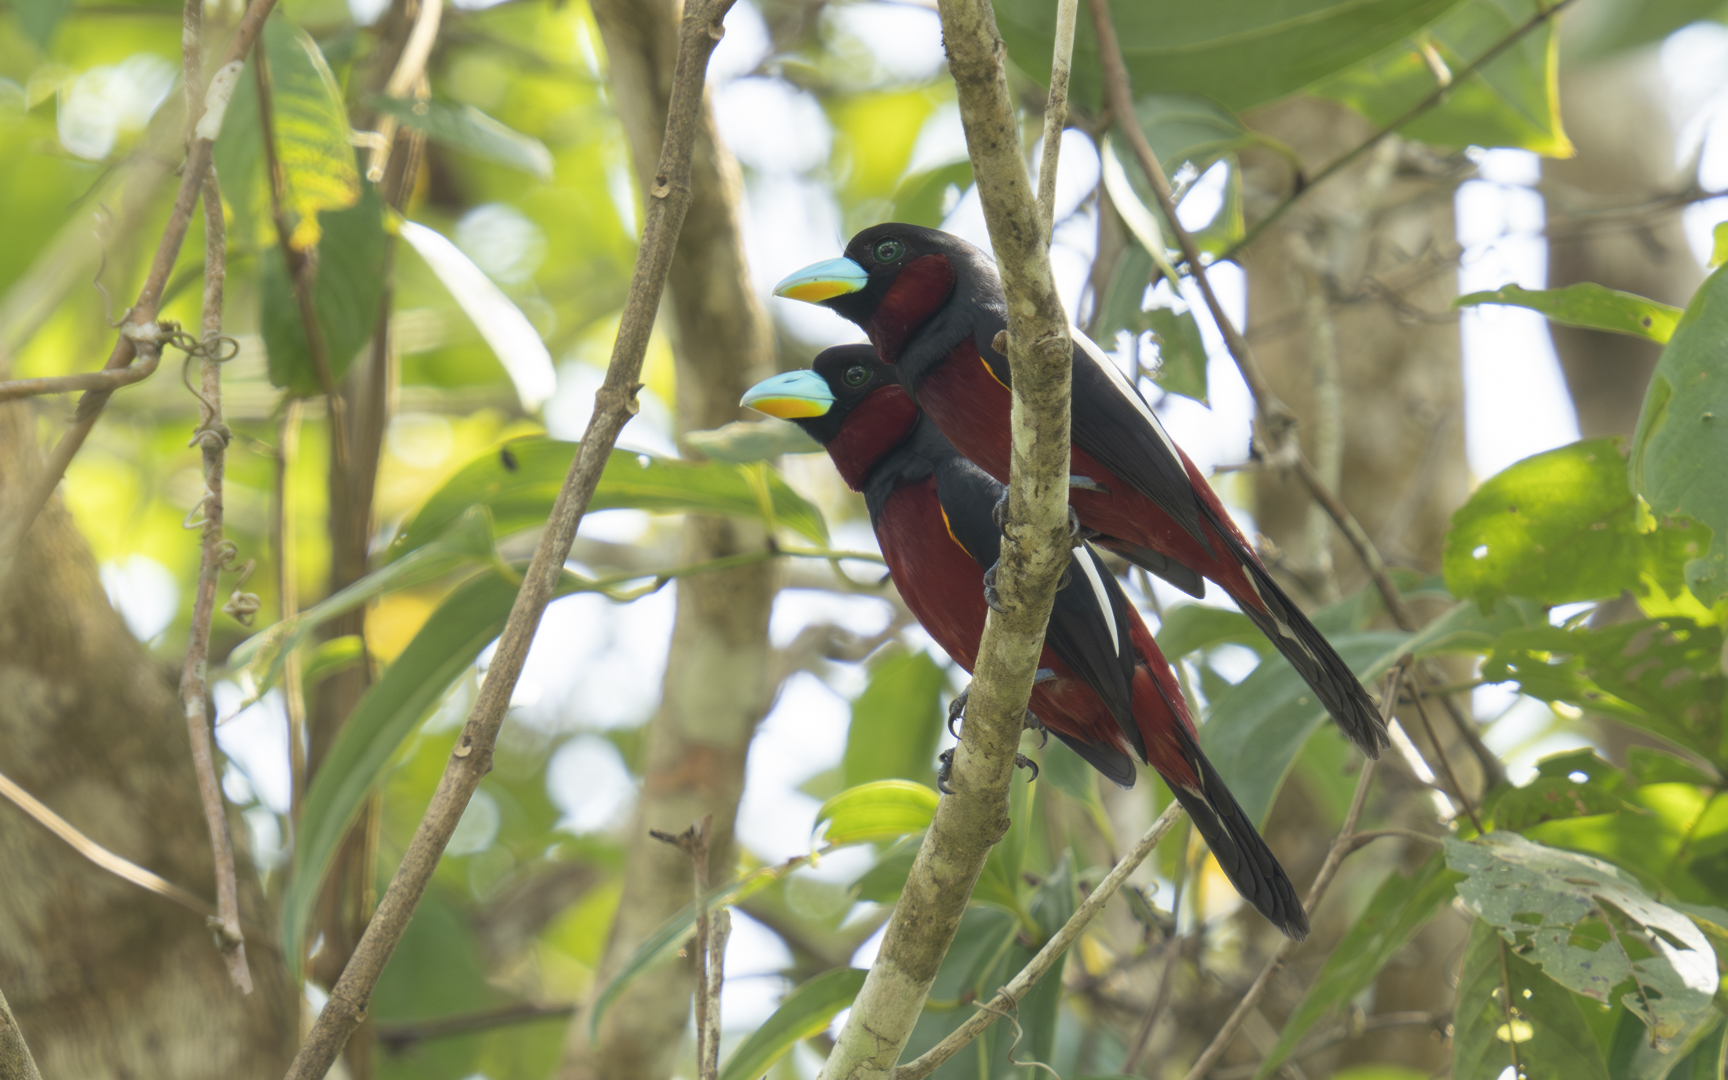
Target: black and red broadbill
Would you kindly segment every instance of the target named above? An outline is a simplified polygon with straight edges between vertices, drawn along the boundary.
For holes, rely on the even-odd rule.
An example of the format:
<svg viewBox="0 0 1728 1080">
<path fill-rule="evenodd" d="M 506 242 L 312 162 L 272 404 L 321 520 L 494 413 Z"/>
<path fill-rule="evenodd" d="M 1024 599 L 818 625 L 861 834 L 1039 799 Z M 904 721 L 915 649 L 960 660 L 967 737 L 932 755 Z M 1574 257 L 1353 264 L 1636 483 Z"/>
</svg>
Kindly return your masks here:
<svg viewBox="0 0 1728 1080">
<path fill-rule="evenodd" d="M 742 404 L 793 421 L 823 444 L 848 485 L 863 493 L 886 562 L 904 601 L 937 643 L 970 673 L 989 612 L 983 594 L 983 572 L 998 559 L 1001 536 L 992 514 L 1004 487 L 961 455 L 914 404 L 891 369 L 866 344 L 831 348 L 817 357 L 813 369 L 773 376 L 746 392 Z M 1043 726 L 1113 782 L 1131 788 L 1136 778 L 1133 754 L 1161 773 L 1240 894 L 1284 933 L 1300 940 L 1308 931 L 1307 917 L 1288 877 L 1198 745 L 1196 732 L 1177 682 L 1145 625 L 1095 551 L 1081 543 L 1065 584 L 1055 598 L 1029 710 Z"/>
<path fill-rule="evenodd" d="M 1266 571 L 1200 472 L 1165 432 L 1155 415 L 1117 365 L 1083 334 L 1073 330 L 1071 507 L 1100 543 L 1196 597 L 1204 593 L 1203 576 L 1220 585 L 1305 679 L 1345 733 L 1371 758 L 1389 745 L 1387 729 L 1374 703 L 1344 660 Z M 907 224 L 882 224 L 853 236 L 844 257 L 812 265 L 781 281 L 775 294 L 828 307 L 861 327 L 918 406 L 963 455 L 1003 484 L 1008 481 L 1011 455 L 1009 364 L 993 343 L 1007 325 L 1004 295 L 996 267 L 983 252 L 952 234 Z"/>
</svg>

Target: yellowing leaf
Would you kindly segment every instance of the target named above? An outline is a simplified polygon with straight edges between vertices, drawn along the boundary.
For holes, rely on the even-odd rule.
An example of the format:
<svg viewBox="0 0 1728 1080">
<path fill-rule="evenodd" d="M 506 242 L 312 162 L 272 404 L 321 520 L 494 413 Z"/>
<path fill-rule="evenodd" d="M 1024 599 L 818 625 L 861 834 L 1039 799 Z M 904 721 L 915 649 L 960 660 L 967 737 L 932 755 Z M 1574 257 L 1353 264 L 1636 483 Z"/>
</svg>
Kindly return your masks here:
<svg viewBox="0 0 1728 1080">
<path fill-rule="evenodd" d="M 317 212 L 354 206 L 360 196 L 359 178 L 342 91 L 316 43 L 282 15 L 270 18 L 263 33 L 270 78 L 274 137 L 284 185 L 285 207 L 294 219 L 290 243 L 299 251 L 316 245 L 321 235 Z"/>
<path fill-rule="evenodd" d="M 817 826 L 828 822 L 826 838 L 832 846 L 884 839 L 892 839 L 928 828 L 933 818 L 939 799 L 937 792 L 921 784 L 902 780 L 885 780 L 860 785 L 843 791 L 823 804 L 817 815 Z"/>
</svg>

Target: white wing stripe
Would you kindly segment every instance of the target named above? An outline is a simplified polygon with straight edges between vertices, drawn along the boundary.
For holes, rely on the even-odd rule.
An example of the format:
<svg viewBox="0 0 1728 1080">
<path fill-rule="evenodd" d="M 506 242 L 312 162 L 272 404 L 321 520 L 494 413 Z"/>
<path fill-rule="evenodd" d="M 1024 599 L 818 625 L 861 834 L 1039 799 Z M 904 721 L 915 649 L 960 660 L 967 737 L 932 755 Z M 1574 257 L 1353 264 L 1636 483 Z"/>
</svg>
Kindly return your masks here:
<svg viewBox="0 0 1728 1080">
<path fill-rule="evenodd" d="M 1110 359 L 1094 341 L 1077 329 L 1071 327 L 1071 336 L 1093 362 L 1103 369 L 1113 386 L 1132 405 L 1155 432 L 1170 454 L 1173 460 L 1180 461 L 1175 445 L 1143 398 L 1129 381 L 1119 366 Z"/>
<path fill-rule="evenodd" d="M 1121 644 L 1114 611 L 1095 562 L 1096 557 L 1089 544 L 1082 544 L 1074 561 L 1080 565 L 1089 581 L 1101 615 L 1108 626 L 1116 655 L 1121 655 Z"/>
</svg>

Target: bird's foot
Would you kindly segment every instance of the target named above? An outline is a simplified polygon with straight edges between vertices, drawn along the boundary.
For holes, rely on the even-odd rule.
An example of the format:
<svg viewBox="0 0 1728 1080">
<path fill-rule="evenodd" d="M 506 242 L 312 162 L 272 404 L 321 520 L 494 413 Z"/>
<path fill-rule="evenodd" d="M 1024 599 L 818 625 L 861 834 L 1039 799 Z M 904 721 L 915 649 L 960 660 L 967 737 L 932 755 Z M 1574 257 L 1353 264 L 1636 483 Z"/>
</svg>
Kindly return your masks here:
<svg viewBox="0 0 1728 1080">
<path fill-rule="evenodd" d="M 992 610 L 1000 614 L 1006 614 L 1008 610 L 1002 601 L 995 584 L 996 573 L 999 562 L 987 569 L 983 577 L 984 595 L 987 606 Z"/>
<path fill-rule="evenodd" d="M 1043 750 L 1047 746 L 1049 738 L 1048 729 L 1041 720 L 1032 711 L 1026 710 L 1022 729 L 1036 731 L 1040 737 L 1039 749 Z"/>
<path fill-rule="evenodd" d="M 1024 768 L 1031 770 L 1031 775 L 1028 779 L 1028 783 L 1038 780 L 1039 768 L 1036 762 L 1022 754 L 1016 753 L 1014 760 L 1015 767 Z"/>
<path fill-rule="evenodd" d="M 957 739 L 960 737 L 954 726 L 961 721 L 969 698 L 970 683 L 949 704 L 947 712 L 946 726 L 950 735 Z"/>
<path fill-rule="evenodd" d="M 952 773 L 955 749 L 951 748 L 942 752 L 938 757 L 938 767 L 936 776 L 937 788 L 941 794 L 954 794 L 953 790 L 949 783 L 952 777 Z"/>
</svg>

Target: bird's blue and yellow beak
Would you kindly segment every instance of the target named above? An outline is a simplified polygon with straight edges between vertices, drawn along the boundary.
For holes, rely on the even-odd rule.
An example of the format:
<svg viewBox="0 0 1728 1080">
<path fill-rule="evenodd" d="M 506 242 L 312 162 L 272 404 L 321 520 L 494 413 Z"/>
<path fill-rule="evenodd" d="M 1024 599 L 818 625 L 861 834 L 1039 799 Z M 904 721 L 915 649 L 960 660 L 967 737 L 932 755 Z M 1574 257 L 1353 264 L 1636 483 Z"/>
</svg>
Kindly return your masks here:
<svg viewBox="0 0 1728 1080">
<path fill-rule="evenodd" d="M 868 284 L 868 273 L 862 266 L 849 258 L 841 257 L 817 263 L 794 272 L 775 286 L 774 295 L 815 304 L 840 296 L 860 291 Z"/>
<path fill-rule="evenodd" d="M 741 399 L 740 404 L 777 418 L 792 420 L 825 415 L 834 403 L 834 395 L 824 379 L 813 371 L 806 369 L 779 374 L 764 380 L 749 389 Z"/>
</svg>

